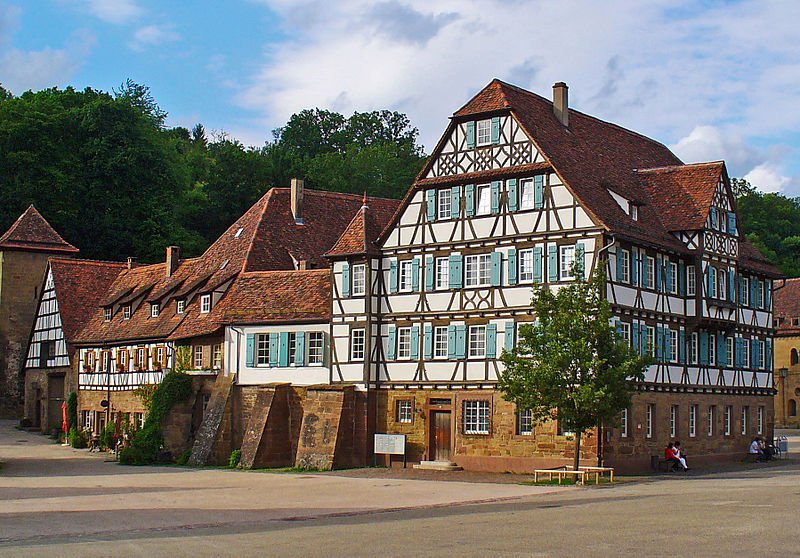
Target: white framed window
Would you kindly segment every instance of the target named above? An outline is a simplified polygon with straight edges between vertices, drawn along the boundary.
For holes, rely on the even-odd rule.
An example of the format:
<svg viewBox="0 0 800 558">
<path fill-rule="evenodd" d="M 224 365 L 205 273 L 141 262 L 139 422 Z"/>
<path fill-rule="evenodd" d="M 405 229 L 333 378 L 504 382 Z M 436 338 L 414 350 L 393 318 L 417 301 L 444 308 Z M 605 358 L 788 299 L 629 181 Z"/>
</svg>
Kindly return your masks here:
<svg viewBox="0 0 800 558">
<path fill-rule="evenodd" d="M 88 366 L 91 370 L 95 370 L 95 356 L 93 351 L 86 351 L 85 354 L 84 362 L 85 366 Z"/>
<path fill-rule="evenodd" d="M 260 334 L 256 336 L 256 366 L 268 366 L 270 362 L 270 349 L 269 334 Z"/>
<path fill-rule="evenodd" d="M 222 343 L 212 344 L 212 369 L 222 369 Z"/>
<path fill-rule="evenodd" d="M 128 320 L 131 318 L 131 305 L 127 305 L 123 307 L 123 319 Z"/>
<path fill-rule="evenodd" d="M 491 143 L 491 119 L 486 119 L 477 121 L 476 128 L 477 131 L 476 136 L 476 145 L 480 146 L 487 145 Z"/>
<path fill-rule="evenodd" d="M 313 332 L 309 332 L 308 339 L 308 364 L 311 366 L 321 366 L 324 362 L 324 333 L 319 331 L 315 331 Z"/>
<path fill-rule="evenodd" d="M 155 318 L 159 316 L 160 312 L 160 306 L 158 303 L 154 303 L 150 305 L 151 313 L 151 318 Z"/>
<path fill-rule="evenodd" d="M 631 324 L 626 322 L 621 322 L 620 327 L 622 336 L 628 346 L 630 346 L 631 342 Z"/>
<path fill-rule="evenodd" d="M 112 310 L 110 307 L 106 307 L 105 309 L 104 307 L 104 321 L 109 322 L 107 321 L 111 321 L 112 317 Z"/>
<path fill-rule="evenodd" d="M 712 405 L 708 407 L 708 429 L 707 436 L 714 436 L 714 430 L 716 415 L 716 406 Z"/>
<path fill-rule="evenodd" d="M 288 362 L 289 366 L 296 366 L 297 339 L 297 335 L 296 332 L 288 332 Z"/>
<path fill-rule="evenodd" d="M 401 327 L 397 329 L 397 359 L 411 359 L 411 337 L 412 327 Z"/>
<path fill-rule="evenodd" d="M 438 326 L 434 328 L 434 351 L 433 355 L 435 359 L 446 359 L 448 356 L 448 332 L 446 326 Z"/>
<path fill-rule="evenodd" d="M 678 361 L 678 340 L 679 334 L 678 330 L 669 330 L 670 355 L 670 362 L 674 363 Z"/>
<path fill-rule="evenodd" d="M 626 408 L 621 411 L 620 421 L 621 423 L 620 430 L 620 434 L 622 438 L 628 437 L 629 427 L 629 412 L 627 408 Z"/>
<path fill-rule="evenodd" d="M 518 409 L 517 414 L 517 435 L 530 436 L 533 432 L 533 424 L 532 411 L 529 409 Z"/>
<path fill-rule="evenodd" d="M 351 346 L 350 361 L 363 361 L 365 354 L 365 329 L 353 329 L 351 332 Z"/>
<path fill-rule="evenodd" d="M 709 356 L 709 360 L 708 364 L 713 367 L 716 363 L 716 334 L 710 334 L 708 344 L 709 342 L 708 352 Z"/>
<path fill-rule="evenodd" d="M 452 194 L 450 190 L 446 189 L 440 189 L 437 193 L 437 211 L 438 219 L 450 219 L 452 216 Z"/>
<path fill-rule="evenodd" d="M 575 245 L 560 246 L 560 276 L 562 280 L 574 279 L 572 272 L 572 266 L 575 261 Z"/>
<path fill-rule="evenodd" d="M 741 409 L 741 434 L 746 436 L 748 428 L 748 423 L 749 407 L 744 405 Z"/>
<path fill-rule="evenodd" d="M 698 336 L 697 332 L 693 332 L 690 339 L 689 354 L 689 362 L 692 364 L 698 364 Z"/>
<path fill-rule="evenodd" d="M 206 294 L 201 296 L 200 301 L 200 313 L 209 313 L 211 309 L 211 294 Z"/>
<path fill-rule="evenodd" d="M 655 327 L 651 326 L 647 326 L 646 332 L 647 348 L 648 354 L 651 356 L 655 356 L 656 352 L 655 337 Z"/>
<path fill-rule="evenodd" d="M 530 179 L 520 181 L 520 194 L 519 205 L 520 209 L 533 209 L 535 205 L 534 190 L 534 182 Z"/>
<path fill-rule="evenodd" d="M 449 261 L 447 257 L 436 258 L 435 265 L 435 288 L 438 290 L 444 290 L 449 288 Z"/>
<path fill-rule="evenodd" d="M 690 265 L 686 267 L 686 291 L 688 296 L 694 296 L 696 293 L 696 288 L 695 265 Z"/>
<path fill-rule="evenodd" d="M 490 185 L 486 184 L 477 186 L 477 198 L 476 215 L 487 215 L 491 213 L 491 189 Z"/>
<path fill-rule="evenodd" d="M 519 282 L 522 283 L 532 282 L 534 279 L 533 266 L 534 268 L 533 253 L 532 249 L 519 250 Z"/>
<path fill-rule="evenodd" d="M 654 283 L 656 270 L 655 265 L 655 258 L 650 256 L 646 256 L 647 268 L 647 277 L 646 288 L 653 289 L 654 287 Z"/>
<path fill-rule="evenodd" d="M 741 294 L 741 298 L 742 298 L 741 302 L 743 306 L 748 306 L 750 303 L 750 287 L 749 278 L 743 277 L 740 278 L 741 288 L 740 290 Z"/>
<path fill-rule="evenodd" d="M 148 352 L 146 348 L 141 347 L 137 349 L 136 355 L 137 359 L 137 364 L 140 369 L 147 369 L 149 364 L 148 361 Z"/>
<path fill-rule="evenodd" d="M 469 331 L 469 358 L 483 358 L 486 354 L 486 325 L 479 325 L 477 326 L 470 326 Z"/>
<path fill-rule="evenodd" d="M 183 314 L 185 311 L 186 301 L 183 299 L 178 299 L 176 305 L 176 310 L 178 314 Z"/>
<path fill-rule="evenodd" d="M 727 353 L 726 358 L 727 366 L 734 367 L 734 351 L 735 337 L 728 337 L 726 340 L 727 349 Z"/>
<path fill-rule="evenodd" d="M 117 365 L 122 367 L 121 368 L 127 371 L 129 367 L 129 355 L 128 351 L 124 349 L 120 349 L 117 353 Z"/>
<path fill-rule="evenodd" d="M 398 399 L 395 403 L 395 414 L 396 422 L 405 424 L 409 424 L 413 422 L 413 401 L 410 399 Z"/>
<path fill-rule="evenodd" d="M 742 350 L 743 356 L 743 368 L 751 368 L 750 349 L 750 339 L 743 339 L 742 343 L 743 351 Z"/>
<path fill-rule="evenodd" d="M 158 346 L 160 347 L 156 347 L 156 361 L 155 366 L 166 366 L 165 351 L 164 347 Z"/>
<path fill-rule="evenodd" d="M 726 299 L 727 289 L 727 279 L 728 269 L 718 269 L 717 274 L 718 279 L 717 282 L 718 285 L 717 290 L 717 294 L 718 298 L 722 300 Z"/>
<path fill-rule="evenodd" d="M 677 432 L 678 410 L 678 406 L 673 404 L 670 408 L 670 437 L 674 438 L 677 437 Z"/>
<path fill-rule="evenodd" d="M 732 407 L 732 406 L 726 404 L 724 411 L 724 436 L 730 436 L 731 434 Z"/>
<path fill-rule="evenodd" d="M 400 271 L 399 280 L 399 291 L 404 292 L 410 292 L 412 289 L 413 283 L 412 285 L 413 262 L 412 260 L 404 260 L 399 262 Z"/>
<path fill-rule="evenodd" d="M 629 209 L 629 213 L 632 220 L 637 221 L 638 219 L 638 206 L 632 203 L 631 202 Z"/>
<path fill-rule="evenodd" d="M 689 421 L 688 419 L 689 435 L 691 437 L 695 437 L 696 435 L 697 406 L 696 404 L 689 405 Z"/>
<path fill-rule="evenodd" d="M 677 263 L 673 262 L 668 262 L 670 272 L 668 276 L 669 281 L 668 284 L 668 291 L 672 294 L 677 294 L 678 291 L 677 286 L 678 272 L 678 268 Z"/>
<path fill-rule="evenodd" d="M 759 369 L 766 369 L 765 341 L 762 340 L 758 340 L 759 348 Z"/>
<path fill-rule="evenodd" d="M 194 345 L 192 351 L 193 356 L 192 360 L 193 364 L 193 368 L 198 369 L 202 369 L 203 365 L 203 345 Z"/>
<path fill-rule="evenodd" d="M 365 294 L 366 284 L 366 266 L 363 264 L 358 264 L 353 266 L 352 271 L 352 294 L 355 296 L 362 296 Z"/>
<path fill-rule="evenodd" d="M 465 257 L 465 286 L 469 287 L 482 286 L 487 286 L 490 284 L 491 264 L 491 254 L 481 254 L 479 255 L 471 255 Z"/>
<path fill-rule="evenodd" d="M 655 404 L 647 404 L 646 409 L 646 438 L 650 439 L 653 435 L 654 418 L 655 410 Z"/>
<path fill-rule="evenodd" d="M 630 283 L 630 251 L 623 249 L 621 252 L 621 276 L 618 280 L 625 283 Z"/>
<path fill-rule="evenodd" d="M 765 410 L 765 406 L 759 406 L 757 410 L 757 434 L 761 435 L 764 431 Z"/>
<path fill-rule="evenodd" d="M 487 400 L 464 400 L 462 406 L 462 421 L 464 434 L 489 434 L 490 420 L 490 402 Z"/>
</svg>

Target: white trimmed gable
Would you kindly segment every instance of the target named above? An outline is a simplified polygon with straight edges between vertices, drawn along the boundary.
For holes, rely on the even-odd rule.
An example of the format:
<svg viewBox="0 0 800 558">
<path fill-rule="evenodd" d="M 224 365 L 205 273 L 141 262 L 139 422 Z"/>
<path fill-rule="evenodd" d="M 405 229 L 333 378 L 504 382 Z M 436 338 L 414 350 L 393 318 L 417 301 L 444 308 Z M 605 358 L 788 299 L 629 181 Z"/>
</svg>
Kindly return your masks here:
<svg viewBox="0 0 800 558">
<path fill-rule="evenodd" d="M 25 366 L 27 368 L 36 368 L 69 366 L 69 358 L 63 332 L 61 319 L 54 284 L 52 270 L 48 267 L 47 277 L 44 289 L 41 295 Z"/>
</svg>

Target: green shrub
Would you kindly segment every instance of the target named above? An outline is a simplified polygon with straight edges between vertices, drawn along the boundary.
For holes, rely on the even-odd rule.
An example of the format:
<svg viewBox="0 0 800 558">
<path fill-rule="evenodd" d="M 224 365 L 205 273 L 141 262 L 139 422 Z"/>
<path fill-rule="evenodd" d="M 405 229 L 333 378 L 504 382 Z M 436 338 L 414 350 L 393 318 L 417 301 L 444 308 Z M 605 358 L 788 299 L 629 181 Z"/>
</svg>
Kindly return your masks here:
<svg viewBox="0 0 800 558">
<path fill-rule="evenodd" d="M 74 448 L 79 449 L 86 448 L 88 444 L 88 441 L 84 432 L 74 427 L 69 429 L 68 437 L 68 441 L 70 445 Z"/>
<path fill-rule="evenodd" d="M 115 429 L 115 424 L 113 420 L 107 424 L 103 430 L 100 435 L 100 442 L 102 447 L 109 449 L 114 449 L 115 443 L 114 437 Z"/>
<path fill-rule="evenodd" d="M 191 448 L 187 448 L 176 460 L 176 464 L 179 465 L 185 465 L 189 462 L 188 461 L 191 456 L 192 452 Z"/>
<path fill-rule="evenodd" d="M 78 428 L 77 410 L 78 406 L 77 394 L 74 392 L 70 392 L 67 398 L 67 407 L 68 429 Z"/>
<path fill-rule="evenodd" d="M 241 458 L 241 449 L 233 450 L 229 458 L 228 467 L 231 468 L 235 468 L 239 465 Z"/>
</svg>

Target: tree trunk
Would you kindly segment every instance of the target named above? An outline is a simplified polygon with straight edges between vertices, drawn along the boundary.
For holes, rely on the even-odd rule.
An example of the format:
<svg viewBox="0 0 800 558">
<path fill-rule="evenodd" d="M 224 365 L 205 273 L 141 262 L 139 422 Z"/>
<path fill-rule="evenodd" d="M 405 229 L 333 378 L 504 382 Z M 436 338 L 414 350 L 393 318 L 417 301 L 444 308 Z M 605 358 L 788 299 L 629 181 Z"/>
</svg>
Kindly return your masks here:
<svg viewBox="0 0 800 558">
<path fill-rule="evenodd" d="M 575 447 L 574 466 L 574 470 L 578 471 L 580 460 L 580 452 L 581 436 L 582 432 L 580 430 L 575 432 Z"/>
</svg>

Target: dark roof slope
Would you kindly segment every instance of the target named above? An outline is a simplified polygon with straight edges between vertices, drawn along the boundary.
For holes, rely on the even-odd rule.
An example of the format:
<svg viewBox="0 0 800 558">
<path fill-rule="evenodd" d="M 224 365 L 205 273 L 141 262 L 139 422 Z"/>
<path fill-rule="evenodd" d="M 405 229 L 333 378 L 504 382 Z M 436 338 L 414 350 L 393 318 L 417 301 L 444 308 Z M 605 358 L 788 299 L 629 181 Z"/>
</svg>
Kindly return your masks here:
<svg viewBox="0 0 800 558">
<path fill-rule="evenodd" d="M 34 251 L 69 254 L 76 254 L 79 250 L 64 240 L 43 217 L 34 206 L 30 205 L 0 238 L 0 249 Z"/>
<path fill-rule="evenodd" d="M 363 204 L 331 250 L 325 254 L 329 257 L 338 257 L 367 254 L 374 255 L 380 253 L 375 242 L 383 230 L 391 220 L 400 205 L 400 200 L 382 200 L 384 203 L 376 203 L 374 209 L 369 200 L 365 199 Z"/>
<path fill-rule="evenodd" d="M 776 284 L 775 287 L 773 303 L 774 307 L 774 317 L 779 320 L 778 335 L 782 335 L 791 336 L 800 335 L 800 326 L 793 325 L 792 319 L 800 319 L 800 277 L 786 280 L 785 285 Z"/>
</svg>

